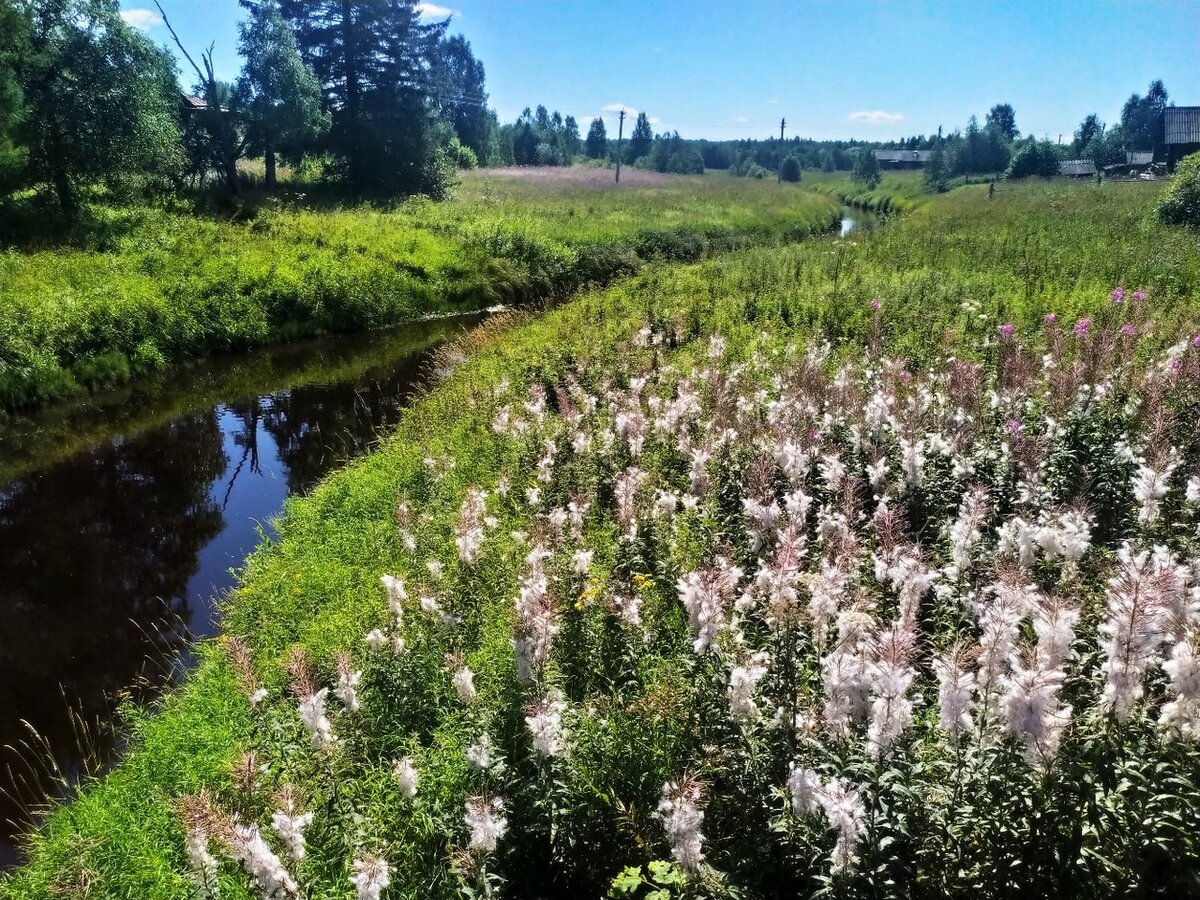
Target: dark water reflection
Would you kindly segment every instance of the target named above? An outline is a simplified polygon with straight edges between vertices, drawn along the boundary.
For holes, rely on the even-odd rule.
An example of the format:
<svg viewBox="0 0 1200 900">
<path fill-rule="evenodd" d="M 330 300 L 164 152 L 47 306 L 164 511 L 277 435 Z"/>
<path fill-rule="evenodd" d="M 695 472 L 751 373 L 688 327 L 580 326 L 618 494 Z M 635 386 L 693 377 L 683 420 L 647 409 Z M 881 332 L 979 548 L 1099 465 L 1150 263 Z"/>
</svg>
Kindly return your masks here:
<svg viewBox="0 0 1200 900">
<path fill-rule="evenodd" d="M 840 224 L 840 236 L 846 236 L 855 232 L 871 230 L 879 223 L 879 217 L 872 212 L 845 205 L 842 208 Z"/>
<path fill-rule="evenodd" d="M 127 694 L 143 700 L 177 674 L 186 631 L 204 636 L 215 632 L 215 600 L 234 583 L 231 572 L 258 542 L 289 493 L 304 493 L 332 468 L 365 450 L 403 407 L 426 372 L 432 350 L 478 318 L 430 322 L 383 334 L 307 342 L 198 366 L 170 378 L 131 386 L 118 393 L 33 417 L 0 422 L 0 746 L 31 742 L 24 720 L 44 738 L 67 782 L 112 754 L 112 739 L 105 729 L 117 697 Z M 21 821 L 22 807 L 52 785 L 44 775 L 26 771 L 11 751 L 5 751 L 0 779 L 2 818 Z M 8 824 L 0 832 L 0 865 L 14 860 Z M 77 719 L 92 723 L 81 742 Z M 79 743 L 95 742 L 94 753 L 81 753 Z"/>
</svg>

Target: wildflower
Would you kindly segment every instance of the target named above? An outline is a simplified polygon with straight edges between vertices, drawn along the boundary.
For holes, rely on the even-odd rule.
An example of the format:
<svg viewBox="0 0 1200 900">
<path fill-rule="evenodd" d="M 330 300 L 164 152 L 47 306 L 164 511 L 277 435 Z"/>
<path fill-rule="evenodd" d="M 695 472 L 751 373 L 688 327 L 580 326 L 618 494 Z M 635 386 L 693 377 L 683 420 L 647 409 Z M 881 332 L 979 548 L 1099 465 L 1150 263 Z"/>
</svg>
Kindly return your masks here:
<svg viewBox="0 0 1200 900">
<path fill-rule="evenodd" d="M 380 629 L 376 628 L 367 633 L 364 640 L 371 649 L 376 650 L 380 649 L 388 643 L 388 638 Z"/>
<path fill-rule="evenodd" d="M 614 488 L 617 504 L 617 519 L 620 524 L 627 527 L 632 524 L 635 514 L 636 495 L 646 477 L 644 472 L 636 467 L 630 467 L 616 477 Z"/>
<path fill-rule="evenodd" d="M 818 797 L 830 826 L 838 834 L 831 854 L 832 872 L 838 874 L 851 868 L 857 859 L 856 848 L 865 828 L 866 811 L 860 793 L 846 784 L 843 779 L 830 779 Z"/>
<path fill-rule="evenodd" d="M 698 869 L 703 859 L 702 847 L 703 836 L 700 830 L 704 817 L 700 805 L 702 797 L 702 787 L 698 781 L 685 775 L 679 782 L 667 782 L 664 786 L 658 809 L 675 860 L 685 870 L 693 872 Z"/>
<path fill-rule="evenodd" d="M 1005 693 L 1002 706 L 1004 730 L 1022 744 L 1029 762 L 1046 766 L 1056 754 L 1060 735 L 1070 718 L 1071 707 L 1058 708 L 1057 697 L 1065 679 L 1065 672 L 1036 658 L 1028 665 L 1017 659 L 1012 660 L 1011 674 L 1004 681 Z"/>
<path fill-rule="evenodd" d="M 390 869 L 388 863 L 379 856 L 368 856 L 354 861 L 353 866 L 354 873 L 349 880 L 357 892 L 357 900 L 379 900 L 382 892 L 390 883 Z"/>
<path fill-rule="evenodd" d="M 882 301 L 878 298 L 873 298 L 870 302 L 870 308 L 874 311 L 878 312 L 882 306 Z"/>
<path fill-rule="evenodd" d="M 976 684 L 976 676 L 964 667 L 961 653 L 951 652 L 934 660 L 933 667 L 939 683 L 939 724 L 949 737 L 952 744 L 956 744 L 962 735 L 972 728 L 970 707 Z"/>
<path fill-rule="evenodd" d="M 272 825 L 293 860 L 298 861 L 302 860 L 305 854 L 304 831 L 313 820 L 313 816 L 311 812 L 293 816 L 289 810 L 277 810 L 272 817 Z"/>
<path fill-rule="evenodd" d="M 999 326 L 997 330 L 1000 336 L 1005 339 L 1011 339 L 1015 333 L 1015 326 L 1010 323 L 1006 323 Z"/>
<path fill-rule="evenodd" d="M 411 799 L 416 796 L 419 777 L 418 771 L 414 765 L 410 756 L 396 761 L 393 767 L 393 772 L 399 784 L 401 792 L 404 796 Z"/>
<path fill-rule="evenodd" d="M 328 688 L 321 689 L 301 699 L 299 703 L 299 710 L 302 722 L 309 732 L 313 748 L 320 750 L 327 749 L 332 746 L 336 739 L 332 732 L 332 727 L 325 710 L 325 700 L 328 694 Z"/>
<path fill-rule="evenodd" d="M 886 758 L 900 735 L 911 725 L 913 702 L 907 695 L 916 677 L 916 671 L 911 665 L 912 650 L 915 642 L 915 634 L 898 622 L 883 630 L 874 640 L 874 658 L 868 670 L 872 694 L 870 716 L 867 735 L 868 751 L 874 759 Z"/>
<path fill-rule="evenodd" d="M 1109 581 L 1107 600 L 1107 618 L 1099 625 L 1100 646 L 1106 658 L 1101 668 L 1106 680 L 1100 703 L 1102 710 L 1113 712 L 1120 723 L 1129 719 L 1133 705 L 1143 694 L 1142 680 L 1144 675 L 1155 660 L 1160 646 L 1166 637 L 1163 580 L 1152 569 L 1148 550 L 1136 554 L 1126 545 L 1119 550 L 1117 571 Z"/>
<path fill-rule="evenodd" d="M 1177 642 L 1172 649 L 1170 657 L 1162 666 L 1169 679 L 1168 692 L 1172 699 L 1163 706 L 1159 719 L 1159 724 L 1193 740 L 1200 739 L 1200 659 L 1197 655 L 1194 640 L 1189 636 Z"/>
<path fill-rule="evenodd" d="M 465 752 L 468 763 L 472 768 L 483 770 L 489 769 L 493 762 L 492 748 L 489 736 L 485 733 L 475 742 L 467 747 Z"/>
<path fill-rule="evenodd" d="M 468 667 L 464 666 L 455 671 L 452 680 L 460 701 L 464 703 L 470 703 L 474 701 L 477 695 L 474 679 L 474 672 Z"/>
<path fill-rule="evenodd" d="M 1200 476 L 1191 476 L 1186 483 L 1185 494 L 1185 500 L 1190 504 L 1200 504 Z"/>
<path fill-rule="evenodd" d="M 338 674 L 338 684 L 333 692 L 343 704 L 348 712 L 354 713 L 361 709 L 357 694 L 357 690 L 362 674 L 361 670 L 352 670 L 352 665 L 349 655 L 344 653 L 339 653 L 336 658 Z"/>
<path fill-rule="evenodd" d="M 787 784 L 791 798 L 792 810 L 796 816 L 806 816 L 819 809 L 819 797 L 823 789 L 819 776 L 815 771 L 801 767 L 794 762 L 790 764 L 790 770 Z"/>
<path fill-rule="evenodd" d="M 540 701 L 530 712 L 525 721 L 532 737 L 532 746 L 539 756 L 552 757 L 561 755 L 564 749 L 564 732 L 561 717 L 567 706 L 561 697 L 552 695 Z"/>
<path fill-rule="evenodd" d="M 464 819 L 470 830 L 468 846 L 469 850 L 483 854 L 493 853 L 507 829 L 507 820 L 503 817 L 504 803 L 498 798 L 489 798 L 478 796 L 467 799 L 465 806 L 466 812 Z"/>
<path fill-rule="evenodd" d="M 1016 438 L 1022 435 L 1024 428 L 1022 422 L 1017 419 L 1010 419 L 1005 422 L 1004 428 L 1005 432 L 1012 438 Z"/>
<path fill-rule="evenodd" d="M 1043 318 L 1044 323 L 1048 326 L 1052 326 L 1057 322 L 1057 318 L 1056 314 L 1052 313 L 1047 313 Z"/>
<path fill-rule="evenodd" d="M 1073 327 L 1073 331 L 1076 337 L 1082 337 L 1088 334 L 1093 324 L 1093 319 L 1086 317 L 1079 319 Z"/>
<path fill-rule="evenodd" d="M 1123 302 L 1125 295 L 1125 290 L 1121 287 L 1115 287 L 1110 294 L 1110 300 L 1113 305 L 1118 305 Z"/>
<path fill-rule="evenodd" d="M 262 836 L 257 825 L 246 825 L 234 822 L 231 855 L 251 876 L 264 900 L 277 900 L 299 896 L 299 887 L 286 870 L 282 862 Z"/>
<path fill-rule="evenodd" d="M 712 567 L 696 572 L 687 573 L 679 579 L 677 584 L 680 600 L 688 614 L 694 636 L 693 649 L 698 654 L 704 654 L 710 649 L 715 638 L 725 628 L 725 605 L 731 598 L 742 575 L 742 571 L 720 556 Z"/>
<path fill-rule="evenodd" d="M 1169 491 L 1167 483 L 1179 463 L 1172 461 L 1158 468 L 1146 465 L 1140 465 L 1133 479 L 1133 490 L 1135 498 L 1140 505 L 1138 519 L 1144 525 L 1151 525 L 1159 519 L 1161 512 L 1161 501 Z"/>
<path fill-rule="evenodd" d="M 998 536 L 997 551 L 1003 555 L 1016 554 L 1020 567 L 1027 568 L 1035 561 L 1038 542 L 1039 529 L 1017 515 L 997 529 Z"/>
<path fill-rule="evenodd" d="M 1120 332 L 1124 337 L 1131 337 L 1135 335 L 1136 329 L 1132 323 L 1126 323 L 1121 327 Z"/>
<path fill-rule="evenodd" d="M 540 545 L 531 549 L 526 558 L 526 569 L 519 578 L 519 590 L 516 602 L 518 634 L 512 641 L 517 657 L 519 679 L 524 682 L 531 680 L 536 669 L 542 665 L 549 656 L 553 639 L 559 630 L 552 596 L 549 591 L 549 580 L 544 568 L 544 562 L 551 554 Z"/>
<path fill-rule="evenodd" d="M 1136 302 L 1141 302 L 1145 301 L 1147 295 L 1144 291 L 1140 290 L 1135 290 L 1132 295 L 1132 299 Z"/>
<path fill-rule="evenodd" d="M 1040 528 L 1037 533 L 1037 542 L 1050 558 L 1061 556 L 1068 564 L 1074 564 L 1080 560 L 1090 547 L 1090 523 L 1081 513 L 1072 510 L 1059 515 L 1056 520 Z"/>
<path fill-rule="evenodd" d="M 741 723 L 751 722 L 759 717 L 760 711 L 754 700 L 754 692 L 759 681 L 767 674 L 770 657 L 766 652 L 759 652 L 752 655 L 744 665 L 736 666 L 731 670 L 727 694 L 732 718 Z"/>
<path fill-rule="evenodd" d="M 482 546 L 484 535 L 485 506 L 486 492 L 476 488 L 470 488 L 461 506 L 458 521 L 456 525 L 456 545 L 463 563 L 469 565 L 476 561 Z"/>
<path fill-rule="evenodd" d="M 579 550 L 574 553 L 572 560 L 572 565 L 574 573 L 578 575 L 586 575 L 590 569 L 591 563 L 594 556 L 594 551 L 588 550 Z"/>
</svg>

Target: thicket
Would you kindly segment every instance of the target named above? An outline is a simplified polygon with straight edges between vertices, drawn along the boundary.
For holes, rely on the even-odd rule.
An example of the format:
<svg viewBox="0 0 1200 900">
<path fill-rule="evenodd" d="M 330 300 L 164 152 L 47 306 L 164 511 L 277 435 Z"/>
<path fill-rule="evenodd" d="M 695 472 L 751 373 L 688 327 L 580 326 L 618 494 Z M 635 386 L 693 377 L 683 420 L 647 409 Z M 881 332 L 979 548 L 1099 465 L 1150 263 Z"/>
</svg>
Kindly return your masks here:
<svg viewBox="0 0 1200 900">
<path fill-rule="evenodd" d="M 1172 179 L 1157 207 L 1157 212 L 1161 221 L 1168 224 L 1200 227 L 1200 154 L 1193 154 L 1179 162 Z"/>
<path fill-rule="evenodd" d="M 1200 267 L 1189 235 L 1156 224 L 1144 184 L 1006 186 L 989 201 L 984 187 L 957 189 L 870 235 L 649 271 L 508 332 L 479 338 L 478 352 L 409 412 L 386 447 L 287 507 L 279 538 L 254 556 L 224 615 L 230 640 L 202 647 L 200 671 L 153 716 L 131 712 L 136 738 L 128 761 L 52 818 L 34 840 L 32 862 L 0 886 L 12 898 L 89 890 L 92 896 L 176 897 L 208 878 L 227 897 L 255 894 L 243 864 L 320 894 L 390 882 L 382 896 L 443 896 L 500 885 L 507 894 L 636 892 L 971 896 L 1117 896 L 1135 890 L 1192 890 L 1200 797 L 1187 664 L 1195 620 L 1166 614 L 1187 595 L 1194 542 L 1196 323 Z M 1143 586 L 1144 632 L 1122 628 L 1129 583 Z M 781 551 L 803 537 L 793 571 Z"/>
</svg>

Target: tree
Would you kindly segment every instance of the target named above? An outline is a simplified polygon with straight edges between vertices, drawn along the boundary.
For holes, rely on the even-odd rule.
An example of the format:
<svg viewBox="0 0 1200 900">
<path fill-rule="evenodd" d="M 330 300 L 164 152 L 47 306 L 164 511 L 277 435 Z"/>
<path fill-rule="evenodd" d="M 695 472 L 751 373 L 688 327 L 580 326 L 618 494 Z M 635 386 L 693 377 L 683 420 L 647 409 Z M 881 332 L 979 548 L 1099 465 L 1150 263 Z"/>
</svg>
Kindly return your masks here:
<svg viewBox="0 0 1200 900">
<path fill-rule="evenodd" d="M 1163 223 L 1200 227 L 1200 153 L 1188 156 L 1178 163 L 1170 184 L 1157 208 L 1158 216 Z"/>
<path fill-rule="evenodd" d="M 853 165 L 852 174 L 853 180 L 866 186 L 870 189 L 874 189 L 879 183 L 881 176 L 873 149 L 864 146 L 857 149 Z"/>
<path fill-rule="evenodd" d="M 1097 114 L 1093 113 L 1085 117 L 1074 133 L 1073 149 L 1077 156 L 1083 156 L 1087 148 L 1103 133 L 1104 127 Z"/>
<path fill-rule="evenodd" d="M 1036 176 L 1051 177 L 1058 174 L 1059 156 L 1051 142 L 1030 138 L 1014 152 L 1005 176 L 1007 178 L 1012 179 Z"/>
<path fill-rule="evenodd" d="M 342 161 L 344 173 L 351 186 L 357 190 L 390 193 L 426 193 L 436 197 L 444 195 L 451 172 L 439 145 L 433 112 L 434 77 L 438 47 L 449 21 L 423 25 L 415 0 L 280 0 L 281 13 L 294 27 L 300 52 L 321 82 L 326 105 L 333 118 L 327 146 Z"/>
<path fill-rule="evenodd" d="M 460 142 L 473 150 L 481 162 L 488 162 L 489 146 L 494 126 L 487 106 L 488 96 L 485 89 L 485 72 L 483 63 L 474 57 L 469 42 L 459 34 L 438 41 L 434 65 L 434 91 L 435 101 L 440 117 L 451 124 Z"/>
<path fill-rule="evenodd" d="M 574 116 L 568 115 L 565 120 L 563 131 L 563 137 L 564 149 L 569 160 L 574 157 L 580 152 L 581 142 L 581 138 L 578 124 Z"/>
<path fill-rule="evenodd" d="M 177 172 L 182 157 L 176 113 L 178 93 L 174 63 L 170 56 L 121 20 L 116 0 L 59 0 L 31 5 L 30 51 L 22 80 L 28 110 L 18 128 L 18 141 L 27 147 L 31 178 L 52 184 L 65 217 L 73 220 L 78 210 L 78 186 L 100 181 L 113 188 L 129 183 L 134 173 L 151 178 Z"/>
<path fill-rule="evenodd" d="M 24 100 L 18 74 L 29 49 L 29 21 L 25 14 L 14 4 L 0 0 L 0 198 L 15 187 L 25 161 L 25 153 L 15 142 L 18 126 L 24 113 Z"/>
<path fill-rule="evenodd" d="M 592 159 L 599 159 L 605 157 L 607 153 L 607 138 L 605 125 L 602 118 L 598 117 L 592 120 L 585 142 L 585 151 L 587 156 Z"/>
<path fill-rule="evenodd" d="M 780 180 L 793 183 L 801 181 L 801 165 L 799 159 L 793 155 L 787 155 L 782 161 L 779 170 Z"/>
<path fill-rule="evenodd" d="M 995 104 L 988 113 L 985 120 L 987 128 L 993 128 L 1008 142 L 1015 141 L 1019 134 L 1015 121 L 1015 111 L 1009 103 Z"/>
<path fill-rule="evenodd" d="M 632 163 L 649 153 L 654 139 L 653 131 L 646 113 L 642 112 L 638 116 L 629 139 L 627 161 Z"/>
<path fill-rule="evenodd" d="M 246 60 L 237 88 L 251 146 L 262 152 L 265 160 L 266 190 L 274 190 L 276 186 L 276 154 L 281 152 L 296 162 L 306 144 L 329 128 L 330 117 L 321 107 L 320 86 L 313 72 L 300 57 L 292 31 L 282 17 L 276 0 L 240 0 L 249 11 L 249 18 L 239 24 L 239 51 Z"/>
<path fill-rule="evenodd" d="M 1156 80 L 1150 84 L 1146 97 L 1132 94 L 1122 108 L 1121 127 L 1125 137 L 1127 150 L 1153 151 L 1164 142 L 1163 125 L 1163 115 L 1168 99 L 1168 94 L 1162 81 Z"/>
<path fill-rule="evenodd" d="M 933 192 L 938 193 L 945 192 L 949 186 L 949 168 L 943 143 L 939 141 L 931 153 L 925 167 L 924 178 L 926 188 Z"/>
</svg>

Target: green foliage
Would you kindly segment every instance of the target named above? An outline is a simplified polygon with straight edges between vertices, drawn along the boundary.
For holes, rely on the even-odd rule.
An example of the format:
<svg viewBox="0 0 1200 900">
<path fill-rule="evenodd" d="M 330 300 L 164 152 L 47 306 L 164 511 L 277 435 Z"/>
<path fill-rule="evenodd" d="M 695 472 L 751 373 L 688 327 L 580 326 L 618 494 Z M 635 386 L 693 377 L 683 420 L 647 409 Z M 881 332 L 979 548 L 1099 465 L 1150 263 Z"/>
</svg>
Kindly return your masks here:
<svg viewBox="0 0 1200 900">
<path fill-rule="evenodd" d="M 1163 115 L 1168 99 L 1168 93 L 1162 81 L 1156 80 L 1150 83 L 1146 96 L 1133 93 L 1123 106 L 1121 116 L 1121 128 L 1125 141 L 1127 150 L 1142 151 L 1153 151 L 1162 144 L 1164 136 L 1163 131 Z"/>
<path fill-rule="evenodd" d="M 927 189 L 935 193 L 944 193 L 949 187 L 950 166 L 943 147 L 940 142 L 931 153 L 924 171 L 924 178 Z"/>
<path fill-rule="evenodd" d="M 1052 177 L 1058 174 L 1059 164 L 1059 156 L 1053 145 L 1046 141 L 1040 141 L 1030 138 L 1014 152 L 1004 177 L 1011 179 L 1025 178 L 1035 176 Z"/>
<path fill-rule="evenodd" d="M 602 118 L 596 117 L 590 124 L 585 143 L 585 152 L 589 159 L 604 159 L 607 155 L 607 136 L 605 124 Z"/>
<path fill-rule="evenodd" d="M 18 71 L 29 52 L 30 22 L 19 6 L 10 2 L 2 2 L 0 6 L 0 200 L 17 185 L 26 161 L 24 150 L 15 143 L 18 127 L 24 112 L 23 96 Z"/>
<path fill-rule="evenodd" d="M 641 111 L 638 115 L 629 137 L 625 150 L 627 162 L 632 163 L 645 156 L 650 152 L 654 137 L 653 131 L 646 113 Z"/>
<path fill-rule="evenodd" d="M 795 183 L 801 181 L 801 167 L 799 159 L 794 156 L 790 155 L 785 157 L 780 166 L 779 173 L 781 180 L 791 183 Z"/>
<path fill-rule="evenodd" d="M 178 170 L 182 159 L 175 113 L 177 99 L 174 64 L 170 55 L 121 20 L 115 0 L 68 0 L 32 4 L 32 48 L 23 70 L 24 95 L 28 108 L 18 132 L 20 142 L 28 149 L 31 180 L 53 185 L 66 218 L 76 217 L 80 185 L 101 180 L 111 189 L 128 191 L 140 180 L 165 179 Z"/>
<path fill-rule="evenodd" d="M 474 56 L 469 42 L 459 34 L 439 39 L 433 61 L 433 97 L 441 118 L 452 126 L 460 143 L 471 150 L 476 159 L 488 164 L 497 163 L 491 146 L 497 126 L 494 117 L 487 108 L 488 97 L 485 86 L 485 71 L 483 63 Z"/>
<path fill-rule="evenodd" d="M 1184 225 L 1200 228 L 1200 153 L 1187 156 L 1177 164 L 1175 172 L 1157 207 L 1157 215 L 1162 222 L 1173 225 Z"/>
<path fill-rule="evenodd" d="M 986 126 L 990 129 L 994 129 L 1002 136 L 1004 140 L 1011 143 L 1016 140 L 1020 133 L 1016 126 L 1014 109 L 1010 104 L 1004 103 L 994 105 L 986 116 Z"/>
<path fill-rule="evenodd" d="M 877 161 L 872 148 L 862 147 L 857 152 L 851 176 L 854 181 L 865 186 L 869 190 L 873 190 L 880 182 L 880 173 Z"/>
</svg>

